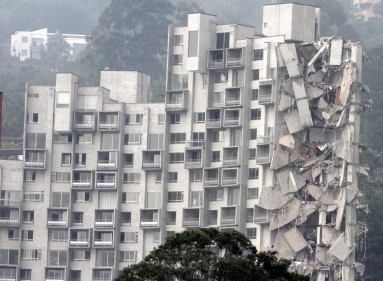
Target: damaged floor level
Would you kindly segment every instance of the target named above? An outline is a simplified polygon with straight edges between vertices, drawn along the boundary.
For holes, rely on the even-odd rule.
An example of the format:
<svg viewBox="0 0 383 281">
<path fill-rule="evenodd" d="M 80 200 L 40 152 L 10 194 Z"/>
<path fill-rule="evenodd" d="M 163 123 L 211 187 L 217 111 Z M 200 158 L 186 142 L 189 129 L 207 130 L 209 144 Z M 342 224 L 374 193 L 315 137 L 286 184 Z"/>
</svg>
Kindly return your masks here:
<svg viewBox="0 0 383 281">
<path fill-rule="evenodd" d="M 362 62 L 364 55 L 360 45 L 351 43 L 340 38 L 323 38 L 317 42 L 309 44 L 282 44 L 277 47 L 278 66 L 282 74 L 278 110 L 283 116 L 283 122 L 275 145 L 271 168 L 275 174 L 275 185 L 262 188 L 258 205 L 260 212 L 267 212 L 270 219 L 271 249 L 278 251 L 279 256 L 293 261 L 292 270 L 311 275 L 311 279 L 320 281 L 347 280 L 355 280 L 357 274 L 363 276 L 364 266 L 356 261 L 358 240 L 364 237 L 367 228 L 357 220 L 357 213 L 361 211 L 368 212 L 366 206 L 357 203 L 361 193 L 358 188 L 358 173 L 367 174 L 368 168 L 359 165 L 359 136 L 360 114 L 370 106 L 369 89 L 361 82 Z"/>
</svg>

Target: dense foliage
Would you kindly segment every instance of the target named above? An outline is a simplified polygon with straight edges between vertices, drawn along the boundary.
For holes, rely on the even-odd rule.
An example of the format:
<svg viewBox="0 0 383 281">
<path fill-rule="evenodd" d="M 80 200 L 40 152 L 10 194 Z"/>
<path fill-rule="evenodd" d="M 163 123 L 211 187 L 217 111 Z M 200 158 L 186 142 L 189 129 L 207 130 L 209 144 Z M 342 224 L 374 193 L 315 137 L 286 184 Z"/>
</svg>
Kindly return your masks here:
<svg viewBox="0 0 383 281">
<path fill-rule="evenodd" d="M 155 249 L 141 262 L 127 267 L 115 281 L 138 281 L 143 280 L 170 281 L 174 280 L 185 281 L 229 281 L 233 280 L 240 281 L 279 281 L 308 281 L 310 277 L 288 272 L 290 261 L 284 259 L 278 260 L 275 255 L 275 252 L 258 252 L 249 239 L 244 235 L 237 231 L 220 232 L 218 229 L 210 228 L 211 229 L 191 230 L 187 230 L 181 233 L 176 234 L 167 238 L 166 242 Z"/>
</svg>

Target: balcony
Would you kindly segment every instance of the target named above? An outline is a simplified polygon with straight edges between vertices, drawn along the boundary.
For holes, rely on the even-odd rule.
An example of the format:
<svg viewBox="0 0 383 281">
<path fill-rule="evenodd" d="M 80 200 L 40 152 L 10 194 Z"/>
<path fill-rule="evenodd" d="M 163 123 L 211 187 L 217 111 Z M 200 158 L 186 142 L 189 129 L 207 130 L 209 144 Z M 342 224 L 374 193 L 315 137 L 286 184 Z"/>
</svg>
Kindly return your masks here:
<svg viewBox="0 0 383 281">
<path fill-rule="evenodd" d="M 22 203 L 21 199 L 17 199 L 3 198 L 5 199 L 1 198 L 0 199 L 0 207 L 20 207 L 21 205 L 21 201 Z"/>
<path fill-rule="evenodd" d="M 186 228 L 197 228 L 201 227 L 200 214 L 200 209 L 193 208 L 189 208 L 187 209 L 183 209 L 183 213 L 182 226 Z"/>
<path fill-rule="evenodd" d="M 204 174 L 203 185 L 206 187 L 215 187 L 219 186 L 219 170 L 217 169 L 205 169 Z"/>
<path fill-rule="evenodd" d="M 0 211 L 0 226 L 16 226 L 20 225 L 20 209 L 18 208 L 1 208 Z"/>
<path fill-rule="evenodd" d="M 112 281 L 112 270 L 110 269 L 94 269 L 93 274 L 93 276 L 92 281 Z"/>
<path fill-rule="evenodd" d="M 257 144 L 260 145 L 268 145 L 273 143 L 273 135 L 271 134 L 266 134 L 262 136 L 258 136 L 257 139 Z"/>
<path fill-rule="evenodd" d="M 238 218 L 237 220 L 238 214 L 237 207 L 222 207 L 221 210 L 221 218 L 220 225 L 223 226 L 230 226 L 237 225 L 238 223 Z"/>
<path fill-rule="evenodd" d="M 114 233 L 111 229 L 111 231 L 104 231 L 94 230 L 94 237 L 93 246 L 96 247 L 113 247 L 114 245 L 114 241 L 113 236 L 114 238 Z"/>
<path fill-rule="evenodd" d="M 225 67 L 225 63 L 224 59 L 225 55 L 225 50 L 223 49 L 216 49 L 212 50 L 209 50 L 208 57 L 208 61 L 207 68 L 212 70 L 217 69 L 221 69 Z"/>
<path fill-rule="evenodd" d="M 242 67 L 244 66 L 244 62 L 243 49 L 241 48 L 232 48 L 227 50 L 226 62 L 226 66 L 229 68 L 230 67 Z"/>
<path fill-rule="evenodd" d="M 168 91 L 166 95 L 166 98 L 165 107 L 167 111 L 186 111 L 188 106 L 188 91 Z"/>
<path fill-rule="evenodd" d="M 16 278 L 17 273 L 16 275 L 17 268 L 15 267 L 5 267 L 1 266 L 0 269 L 0 281 L 14 281 L 18 280 Z"/>
<path fill-rule="evenodd" d="M 38 169 L 45 169 L 46 163 L 46 150 L 44 149 L 36 149 L 30 150 L 32 149 L 26 149 L 25 154 L 25 168 Z"/>
<path fill-rule="evenodd" d="M 142 209 L 140 212 L 140 227 L 143 228 L 159 228 L 160 226 L 160 210 L 158 209 Z"/>
<path fill-rule="evenodd" d="M 90 239 L 89 230 L 79 229 L 80 230 L 71 229 L 70 231 L 70 235 L 69 246 L 72 247 L 79 247 L 88 248 L 90 245 Z"/>
<path fill-rule="evenodd" d="M 143 151 L 142 165 L 142 169 L 147 170 L 158 170 L 162 169 L 162 155 L 161 151 Z"/>
<path fill-rule="evenodd" d="M 257 149 L 256 162 L 258 164 L 266 164 L 270 163 L 271 158 L 270 155 L 270 150 L 269 152 L 270 146 L 268 145 L 257 145 Z"/>
<path fill-rule="evenodd" d="M 119 130 L 119 113 L 117 112 L 99 112 L 99 121 L 98 128 L 99 130 L 108 131 L 114 131 Z"/>
<path fill-rule="evenodd" d="M 114 227 L 115 214 L 114 210 L 95 210 L 95 219 L 94 226 L 97 227 Z"/>
<path fill-rule="evenodd" d="M 262 208 L 255 206 L 254 205 L 254 209 L 253 222 L 258 224 L 262 224 L 269 223 L 270 219 L 268 211 Z"/>
<path fill-rule="evenodd" d="M 224 115 L 224 126 L 226 127 L 241 126 L 241 119 L 240 117 L 241 111 L 238 109 L 234 110 L 225 110 Z"/>
<path fill-rule="evenodd" d="M 96 182 L 96 189 L 108 189 L 108 190 L 112 189 L 116 189 L 116 173 L 98 172 L 97 171 Z"/>
<path fill-rule="evenodd" d="M 90 171 L 73 171 L 72 184 L 72 188 L 79 189 L 91 189 L 92 187 L 92 172 Z"/>
<path fill-rule="evenodd" d="M 185 150 L 200 150 L 204 148 L 205 141 L 201 139 L 202 140 L 197 140 L 187 141 L 183 144 L 185 144 Z"/>
<path fill-rule="evenodd" d="M 206 114 L 207 118 L 205 124 L 206 128 L 209 129 L 219 128 L 222 126 L 221 115 L 221 110 L 217 109 L 209 109 Z"/>
<path fill-rule="evenodd" d="M 222 185 L 225 186 L 239 185 L 238 178 L 238 169 L 225 169 L 223 170 L 222 171 Z"/>
<path fill-rule="evenodd" d="M 265 105 L 266 104 L 273 104 L 274 100 L 273 102 L 272 87 L 272 85 L 260 85 L 259 88 L 259 98 L 258 100 L 259 104 Z"/>
<path fill-rule="evenodd" d="M 97 165 L 97 169 L 102 170 L 116 170 L 118 167 L 118 159 L 117 152 L 115 151 L 98 151 Z"/>
<path fill-rule="evenodd" d="M 239 151 L 238 147 L 225 147 L 223 150 L 223 165 L 226 166 L 238 166 L 240 163 Z"/>
<path fill-rule="evenodd" d="M 45 281 L 64 281 L 66 280 L 65 275 L 65 269 L 53 268 L 47 268 L 46 271 Z"/>
<path fill-rule="evenodd" d="M 242 105 L 241 94 L 241 88 L 228 88 L 227 90 L 226 88 L 225 101 L 225 106 L 240 106 Z"/>
<path fill-rule="evenodd" d="M 96 122 L 95 121 L 95 114 L 93 113 L 89 113 L 75 112 L 75 118 L 74 129 L 77 131 L 94 131 L 96 127 L 95 126 Z"/>
<path fill-rule="evenodd" d="M 202 150 L 186 150 L 185 153 L 185 168 L 187 169 L 202 168 L 203 164 L 202 157 Z"/>
<path fill-rule="evenodd" d="M 47 223 L 48 227 L 68 227 L 68 210 L 66 209 L 48 209 L 48 214 Z"/>
</svg>

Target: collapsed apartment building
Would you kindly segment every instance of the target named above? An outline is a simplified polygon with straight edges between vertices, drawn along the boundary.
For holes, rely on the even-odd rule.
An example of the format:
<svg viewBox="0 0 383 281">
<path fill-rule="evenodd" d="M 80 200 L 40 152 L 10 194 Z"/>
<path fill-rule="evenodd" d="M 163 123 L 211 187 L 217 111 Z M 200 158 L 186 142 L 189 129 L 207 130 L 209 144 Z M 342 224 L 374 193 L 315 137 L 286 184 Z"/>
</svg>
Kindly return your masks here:
<svg viewBox="0 0 383 281">
<path fill-rule="evenodd" d="M 275 185 L 262 189 L 259 200 L 258 206 L 268 210 L 270 217 L 270 231 L 275 233 L 274 247 L 279 256 L 293 260 L 293 269 L 304 274 L 311 274 L 313 280 L 323 281 L 328 280 L 354 280 L 355 271 L 363 276 L 364 266 L 354 261 L 358 237 L 367 231 L 366 224 L 357 221 L 357 211 L 367 211 L 367 206 L 360 204 L 358 200 L 361 194 L 358 188 L 358 172 L 367 175 L 368 168 L 359 164 L 359 137 L 360 115 L 370 104 L 370 100 L 365 101 L 370 90 L 362 83 L 362 72 L 363 50 L 359 44 L 353 44 L 340 38 L 321 38 L 318 42 L 302 44 L 287 43 L 277 46 L 278 67 L 283 71 L 281 84 L 278 109 L 283 115 L 283 119 L 278 142 L 270 165 L 275 174 L 276 180 Z"/>
<path fill-rule="evenodd" d="M 367 230 L 364 224 L 357 222 L 357 212 L 366 206 L 359 204 L 358 173 L 366 174 L 367 170 L 359 164 L 359 116 L 368 105 L 368 89 L 362 82 L 363 51 L 360 44 L 354 44 L 339 38 L 320 38 L 320 8 L 295 4 L 264 6 L 262 35 L 257 35 L 254 27 L 235 24 L 218 24 L 215 16 L 201 13 L 189 14 L 187 26 L 169 26 L 165 103 L 149 103 L 150 76 L 142 73 L 119 71 L 101 71 L 100 87 L 78 87 L 76 74 L 58 72 L 54 86 L 26 86 L 23 160 L 9 164 L 0 161 L 0 281 L 20 280 L 111 281 L 125 267 L 140 260 L 169 235 L 188 229 L 215 227 L 222 231 L 237 230 L 245 234 L 259 250 L 278 250 L 279 256 L 293 260 L 292 270 L 311 275 L 314 281 L 355 280 L 356 272 L 363 273 L 363 266 L 355 261 L 357 239 Z"/>
</svg>

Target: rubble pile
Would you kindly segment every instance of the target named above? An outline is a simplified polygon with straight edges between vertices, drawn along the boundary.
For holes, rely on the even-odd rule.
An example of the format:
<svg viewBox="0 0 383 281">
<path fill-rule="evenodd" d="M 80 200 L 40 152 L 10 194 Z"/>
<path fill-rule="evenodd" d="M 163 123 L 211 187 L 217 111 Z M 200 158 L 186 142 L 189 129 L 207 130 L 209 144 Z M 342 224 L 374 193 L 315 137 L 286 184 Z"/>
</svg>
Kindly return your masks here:
<svg viewBox="0 0 383 281">
<path fill-rule="evenodd" d="M 346 42 L 342 38 L 321 38 L 318 42 L 307 44 L 284 43 L 277 47 L 278 68 L 283 71 L 278 109 L 283 115 L 283 121 L 271 164 L 271 168 L 276 176 L 276 181 L 273 186 L 263 188 L 260 195 L 258 206 L 268 211 L 270 219 L 270 228 L 275 238 L 273 248 L 281 257 L 293 260 L 292 269 L 303 274 L 310 274 L 312 280 L 324 281 L 341 280 L 353 280 L 355 272 L 362 275 L 365 267 L 355 261 L 356 239 L 367 230 L 366 226 L 357 222 L 357 211 L 368 211 L 366 207 L 357 202 L 361 194 L 358 188 L 358 172 L 367 175 L 368 168 L 359 165 L 359 126 L 360 114 L 369 107 L 371 100 L 362 103 L 369 94 L 369 89 L 362 83 L 361 74 L 363 51 L 360 45 Z"/>
</svg>

